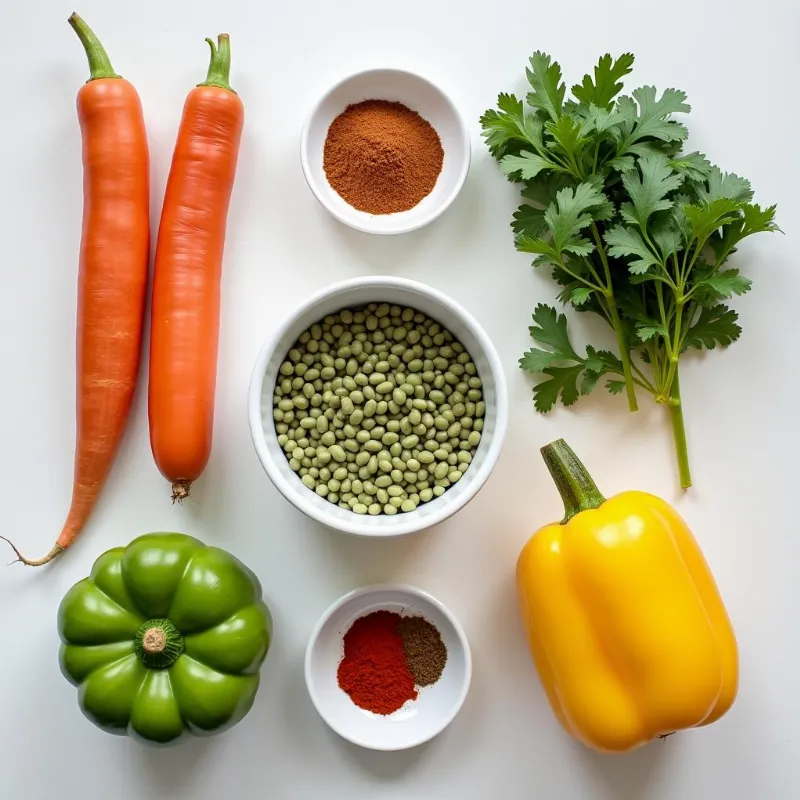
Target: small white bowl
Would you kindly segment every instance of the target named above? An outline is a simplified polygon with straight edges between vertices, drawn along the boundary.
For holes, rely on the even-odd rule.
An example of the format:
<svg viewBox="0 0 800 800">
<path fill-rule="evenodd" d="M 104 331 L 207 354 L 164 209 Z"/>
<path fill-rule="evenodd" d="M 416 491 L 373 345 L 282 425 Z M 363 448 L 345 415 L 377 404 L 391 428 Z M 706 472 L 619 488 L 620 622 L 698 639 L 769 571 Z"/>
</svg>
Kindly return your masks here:
<svg viewBox="0 0 800 800">
<path fill-rule="evenodd" d="M 422 590 L 407 585 L 385 585 L 359 589 L 341 598 L 324 613 L 311 634 L 305 655 L 305 678 L 310 697 L 321 717 L 336 733 L 354 744 L 374 750 L 393 751 L 412 748 L 432 739 L 450 724 L 461 708 L 468 692 L 472 670 L 471 652 L 466 635 L 453 615 L 444 605 Z M 437 628 L 448 652 L 445 668 L 439 681 L 431 686 L 420 688 L 418 698 L 407 703 L 394 714 L 383 716 L 359 708 L 337 684 L 337 669 L 343 654 L 343 637 L 355 620 L 377 610 L 389 610 L 407 616 L 421 615 Z"/>
<path fill-rule="evenodd" d="M 269 478 L 286 499 L 311 518 L 333 529 L 352 534 L 371 537 L 390 537 L 414 533 L 439 523 L 453 515 L 473 498 L 489 477 L 499 457 L 507 425 L 507 390 L 501 363 L 492 342 L 476 320 L 457 303 L 429 286 L 405 279 L 386 277 L 369 277 L 349 280 L 329 287 L 305 302 L 290 315 L 264 345 L 255 364 L 249 389 L 248 410 L 251 435 L 259 459 Z M 414 511 L 394 515 L 362 516 L 332 504 L 305 486 L 290 467 L 284 451 L 278 443 L 272 415 L 273 407 L 272 399 L 280 365 L 301 333 L 324 317 L 345 308 L 362 305 L 371 302 L 387 302 L 411 307 L 424 313 L 444 326 L 461 342 L 472 357 L 483 385 L 482 390 L 486 409 L 482 438 L 471 464 L 461 479 L 441 496 L 421 505 Z"/>
<path fill-rule="evenodd" d="M 416 230 L 433 221 L 451 205 L 464 184 L 469 168 L 471 156 L 470 140 L 466 126 L 450 98 L 440 89 L 427 80 L 413 73 L 397 69 L 372 69 L 348 77 L 331 88 L 316 105 L 303 129 L 301 137 L 301 162 L 306 181 L 317 199 L 341 222 L 363 232 L 379 234 L 399 234 Z M 331 123 L 349 105 L 371 99 L 400 102 L 418 113 L 432 125 L 440 137 L 444 153 L 443 167 L 433 191 L 416 206 L 408 211 L 383 215 L 373 215 L 353 208 L 329 184 L 323 166 L 324 143 Z"/>
</svg>

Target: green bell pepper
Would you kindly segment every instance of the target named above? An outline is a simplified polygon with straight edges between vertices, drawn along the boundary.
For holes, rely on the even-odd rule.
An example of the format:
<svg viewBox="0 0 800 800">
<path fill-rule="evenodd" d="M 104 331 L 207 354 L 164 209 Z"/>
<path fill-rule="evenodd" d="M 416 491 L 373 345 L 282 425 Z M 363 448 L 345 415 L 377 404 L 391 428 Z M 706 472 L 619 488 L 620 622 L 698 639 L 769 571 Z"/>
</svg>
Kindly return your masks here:
<svg viewBox="0 0 800 800">
<path fill-rule="evenodd" d="M 178 740 L 183 734 L 213 735 L 239 722 L 251 708 L 259 685 L 259 669 L 268 652 L 272 630 L 271 612 L 262 600 L 260 582 L 250 570 L 229 553 L 180 533 L 152 533 L 137 538 L 126 547 L 111 549 L 97 559 L 89 577 L 78 582 L 66 593 L 58 611 L 58 628 L 61 639 L 60 664 L 64 676 L 79 689 L 79 705 L 84 714 L 104 731 L 162 744 Z"/>
</svg>

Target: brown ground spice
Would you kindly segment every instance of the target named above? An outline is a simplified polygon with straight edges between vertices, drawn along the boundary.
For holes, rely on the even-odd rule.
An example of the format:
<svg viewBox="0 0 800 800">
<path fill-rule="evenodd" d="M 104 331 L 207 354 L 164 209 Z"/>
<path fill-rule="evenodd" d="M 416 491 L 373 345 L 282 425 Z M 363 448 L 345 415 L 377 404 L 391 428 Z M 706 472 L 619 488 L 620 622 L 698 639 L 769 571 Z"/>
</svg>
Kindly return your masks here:
<svg viewBox="0 0 800 800">
<path fill-rule="evenodd" d="M 402 639 L 408 665 L 416 684 L 423 687 L 436 683 L 440 679 L 447 660 L 447 651 L 440 634 L 436 627 L 422 617 L 403 617 L 398 624 L 398 631 Z"/>
<path fill-rule="evenodd" d="M 433 127 L 417 113 L 400 103 L 381 100 L 368 100 L 347 107 L 334 121 L 329 128 L 324 146 L 323 167 L 331 187 L 353 207 L 371 214 L 389 214 L 410 210 L 432 191 L 443 166 L 444 153 L 439 136 Z"/>
</svg>

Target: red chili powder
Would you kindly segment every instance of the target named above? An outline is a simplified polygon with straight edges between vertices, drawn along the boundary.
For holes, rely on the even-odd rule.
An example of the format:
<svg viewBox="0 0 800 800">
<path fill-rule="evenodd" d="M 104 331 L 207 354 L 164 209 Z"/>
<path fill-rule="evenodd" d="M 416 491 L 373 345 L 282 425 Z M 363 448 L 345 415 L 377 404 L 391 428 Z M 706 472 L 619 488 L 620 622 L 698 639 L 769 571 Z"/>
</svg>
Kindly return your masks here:
<svg viewBox="0 0 800 800">
<path fill-rule="evenodd" d="M 350 697 L 356 705 L 377 714 L 388 715 L 402 707 L 404 703 L 417 697 L 414 678 L 408 666 L 403 641 L 398 629 L 401 615 L 384 610 L 379 610 L 356 620 L 344 636 L 344 655 L 339 665 L 337 676 L 339 685 Z"/>
</svg>

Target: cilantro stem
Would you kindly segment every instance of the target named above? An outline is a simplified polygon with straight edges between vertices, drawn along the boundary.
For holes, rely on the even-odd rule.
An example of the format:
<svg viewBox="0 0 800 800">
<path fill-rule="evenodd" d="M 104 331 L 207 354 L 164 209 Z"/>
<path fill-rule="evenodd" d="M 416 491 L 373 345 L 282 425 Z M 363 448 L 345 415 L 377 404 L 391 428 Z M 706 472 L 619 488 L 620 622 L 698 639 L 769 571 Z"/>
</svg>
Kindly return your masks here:
<svg viewBox="0 0 800 800">
<path fill-rule="evenodd" d="M 567 154 L 568 162 L 571 166 L 573 174 L 578 181 L 582 180 L 582 175 L 581 170 L 574 156 L 574 153 L 570 152 Z"/>
<path fill-rule="evenodd" d="M 635 362 L 632 359 L 631 365 L 634 372 L 638 375 L 640 380 L 634 378 L 634 382 L 649 392 L 655 395 L 657 391 L 654 385 L 649 380 Z"/>
<path fill-rule="evenodd" d="M 571 277 L 593 290 L 601 293 L 605 293 L 604 288 L 581 276 L 569 269 L 562 261 L 560 268 Z"/>
<path fill-rule="evenodd" d="M 596 224 L 593 222 L 591 226 L 592 233 L 604 270 L 607 286 L 603 293 L 607 299 L 611 320 L 617 339 L 626 387 L 629 408 L 631 412 L 638 410 L 638 406 L 632 372 L 630 354 L 615 299 L 612 282 L 610 269 L 603 242 Z"/>
<path fill-rule="evenodd" d="M 688 456 L 688 451 L 679 380 L 679 375 L 676 368 L 671 394 L 671 398 L 669 406 L 679 471 L 680 482 L 683 489 L 689 489 L 692 485 L 692 479 Z"/>
<path fill-rule="evenodd" d="M 599 285 L 601 283 L 601 279 L 599 274 L 595 268 L 590 257 L 588 256 L 584 256 L 583 259 L 586 265 L 594 278 Z"/>
<path fill-rule="evenodd" d="M 658 344 L 657 343 L 658 339 L 656 338 L 648 342 L 647 349 L 649 354 L 651 367 L 656 388 L 661 385 L 661 372 L 659 360 Z"/>
<path fill-rule="evenodd" d="M 663 337 L 665 342 L 668 358 L 671 357 L 671 351 L 669 337 L 668 323 L 663 296 L 663 289 L 660 282 L 656 282 L 656 291 L 661 321 L 664 332 Z"/>
<path fill-rule="evenodd" d="M 675 321 L 675 330 L 673 343 L 670 346 L 669 336 L 665 337 L 665 341 L 669 362 L 669 367 L 664 384 L 661 388 L 662 392 L 665 397 L 672 397 L 672 389 L 673 383 L 677 381 L 678 365 L 681 344 L 683 336 L 682 333 L 683 321 L 682 317 L 683 311 L 683 300 L 676 302 Z"/>
</svg>

